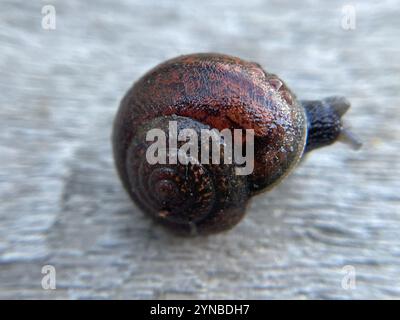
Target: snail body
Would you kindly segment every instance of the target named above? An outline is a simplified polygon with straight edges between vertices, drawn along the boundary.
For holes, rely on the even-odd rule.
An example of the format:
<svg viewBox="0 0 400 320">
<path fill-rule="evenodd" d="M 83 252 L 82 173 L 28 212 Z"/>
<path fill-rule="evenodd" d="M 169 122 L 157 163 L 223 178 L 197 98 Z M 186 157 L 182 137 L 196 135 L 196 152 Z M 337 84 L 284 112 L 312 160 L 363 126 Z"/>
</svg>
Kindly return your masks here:
<svg viewBox="0 0 400 320">
<path fill-rule="evenodd" d="M 138 80 L 123 98 L 114 123 L 113 138 L 114 158 L 122 183 L 135 203 L 146 213 L 162 224 L 183 235 L 208 234 L 226 230 L 237 224 L 245 214 L 245 207 L 252 196 L 271 188 L 289 174 L 306 152 L 332 143 L 344 135 L 341 117 L 351 105 L 343 98 L 333 97 L 322 100 L 300 102 L 281 79 L 264 71 L 260 65 L 227 55 L 206 53 L 181 56 L 167 61 L 155 67 Z M 178 163 L 150 164 L 145 154 L 152 142 L 147 140 L 146 133 L 156 128 L 166 132 L 166 139 L 171 138 L 170 125 L 172 120 L 176 125 L 176 135 L 189 128 L 200 134 L 203 130 L 250 129 L 254 134 L 254 169 L 249 175 L 236 175 L 237 164 L 192 161 L 186 164 Z M 178 141 L 175 150 L 183 145 L 185 141 Z M 222 153 L 223 158 L 223 141 L 219 141 Z M 240 141 L 246 145 L 246 138 Z"/>
</svg>

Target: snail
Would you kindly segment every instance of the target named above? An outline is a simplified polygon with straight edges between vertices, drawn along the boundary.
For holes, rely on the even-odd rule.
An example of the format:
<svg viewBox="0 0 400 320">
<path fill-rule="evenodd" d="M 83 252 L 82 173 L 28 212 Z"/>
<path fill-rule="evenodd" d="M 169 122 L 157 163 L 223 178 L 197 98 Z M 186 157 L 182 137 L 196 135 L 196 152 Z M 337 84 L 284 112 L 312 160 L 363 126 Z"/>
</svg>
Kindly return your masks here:
<svg viewBox="0 0 400 320">
<path fill-rule="evenodd" d="M 230 229 L 244 217 L 249 200 L 256 194 L 269 190 L 287 176 L 296 166 L 306 152 L 331 144 L 338 140 L 346 141 L 358 148 L 360 143 L 343 126 L 341 118 L 351 105 L 344 97 L 331 97 L 320 100 L 299 101 L 283 81 L 277 75 L 266 72 L 259 64 L 228 55 L 212 53 L 202 53 L 176 57 L 160 64 L 148 72 L 136 82 L 123 98 L 114 122 L 112 142 L 116 167 L 124 187 L 140 209 L 171 230 L 182 235 L 206 235 Z M 166 132 L 166 139 L 171 138 L 171 123 L 175 124 L 174 134 L 178 135 L 189 128 L 200 135 L 203 130 L 250 130 L 253 134 L 254 156 L 253 171 L 249 174 L 237 174 L 238 163 L 204 163 L 200 161 L 157 163 L 148 162 L 148 151 L 154 140 L 148 141 L 148 133 L 155 128 Z M 224 156 L 224 139 L 217 139 L 220 157 Z M 178 141 L 177 145 L 165 146 L 178 152 L 185 141 Z M 249 142 L 242 135 L 239 142 L 243 147 Z"/>
</svg>

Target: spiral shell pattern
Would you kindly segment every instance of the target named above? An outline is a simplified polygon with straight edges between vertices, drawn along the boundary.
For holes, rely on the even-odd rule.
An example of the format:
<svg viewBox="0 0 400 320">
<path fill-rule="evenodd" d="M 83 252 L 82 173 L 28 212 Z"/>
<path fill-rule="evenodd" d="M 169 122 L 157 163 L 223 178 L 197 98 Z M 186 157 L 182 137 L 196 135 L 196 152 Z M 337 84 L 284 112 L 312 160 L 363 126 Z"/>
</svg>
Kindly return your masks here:
<svg viewBox="0 0 400 320">
<path fill-rule="evenodd" d="M 246 61 L 236 57 L 212 53 L 203 53 L 178 57 L 167 61 L 155 67 L 138 80 L 126 94 L 123 99 L 114 123 L 113 143 L 115 160 L 118 172 L 125 187 L 134 201 L 145 212 L 174 231 L 185 234 L 207 234 L 229 229 L 238 223 L 245 214 L 245 206 L 252 195 L 265 191 L 283 179 L 297 164 L 304 150 L 306 135 L 306 121 L 304 109 L 298 102 L 295 96 L 278 77 L 265 71 L 256 63 Z M 146 161 L 146 151 L 149 145 L 146 139 L 146 132 L 153 128 L 163 128 L 167 133 L 169 120 L 177 120 L 181 129 L 188 128 L 195 129 L 198 133 L 202 129 L 232 130 L 239 129 L 251 129 L 255 131 L 254 160 L 254 170 L 247 176 L 236 175 L 235 164 L 201 164 L 197 162 L 186 165 L 180 164 L 151 164 Z"/>
<path fill-rule="evenodd" d="M 222 213 L 228 208 L 232 207 L 231 219 L 239 219 L 244 211 L 241 206 L 247 201 L 246 190 L 246 179 L 239 176 L 235 177 L 235 166 L 231 164 L 202 164 L 196 159 L 190 158 L 191 163 L 183 164 L 179 161 L 175 164 L 150 164 L 146 156 L 146 151 L 152 142 L 145 141 L 145 133 L 155 127 L 164 130 L 168 139 L 167 123 L 172 120 L 178 122 L 178 132 L 189 124 L 200 133 L 200 129 L 209 128 L 205 125 L 183 117 L 160 117 L 145 124 L 138 131 L 128 151 L 126 164 L 131 194 L 136 203 L 146 212 L 160 222 L 171 226 L 182 233 L 201 233 L 205 227 L 216 219 L 224 220 Z M 185 142 L 179 142 L 176 151 L 179 155 L 179 147 Z M 181 152 L 179 157 L 189 157 Z M 218 228 L 226 227 L 223 222 Z M 175 150 L 167 149 L 169 153 Z"/>
</svg>

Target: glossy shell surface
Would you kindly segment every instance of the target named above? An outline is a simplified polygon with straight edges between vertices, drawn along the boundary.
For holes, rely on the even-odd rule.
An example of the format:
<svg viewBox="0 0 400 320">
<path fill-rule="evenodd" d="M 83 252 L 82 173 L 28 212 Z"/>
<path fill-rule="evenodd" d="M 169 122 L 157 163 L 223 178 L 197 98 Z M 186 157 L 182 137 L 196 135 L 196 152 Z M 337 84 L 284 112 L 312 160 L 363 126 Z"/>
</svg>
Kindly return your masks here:
<svg viewBox="0 0 400 320">
<path fill-rule="evenodd" d="M 131 145 L 140 143 L 137 139 L 144 127 L 151 129 L 148 124 L 157 118 L 180 117 L 191 119 L 209 128 L 224 129 L 253 129 L 255 134 L 255 160 L 253 173 L 238 181 L 243 197 L 232 197 L 240 200 L 239 210 L 244 212 L 243 198 L 248 199 L 254 194 L 268 189 L 287 175 L 300 159 L 304 149 L 306 138 L 306 123 L 304 110 L 286 84 L 275 75 L 265 72 L 259 64 L 245 61 L 235 57 L 219 54 L 206 53 L 182 56 L 169 60 L 155 67 L 138 80 L 123 98 L 115 121 L 113 138 L 114 152 L 117 168 L 125 187 L 136 203 L 140 197 L 136 192 L 129 175 L 130 164 L 128 154 Z M 219 177 L 212 177 L 214 183 L 218 184 Z M 171 192 L 166 185 L 157 187 L 166 188 Z M 152 178 L 146 176 L 143 180 Z M 188 127 L 196 126 L 188 124 Z"/>
</svg>

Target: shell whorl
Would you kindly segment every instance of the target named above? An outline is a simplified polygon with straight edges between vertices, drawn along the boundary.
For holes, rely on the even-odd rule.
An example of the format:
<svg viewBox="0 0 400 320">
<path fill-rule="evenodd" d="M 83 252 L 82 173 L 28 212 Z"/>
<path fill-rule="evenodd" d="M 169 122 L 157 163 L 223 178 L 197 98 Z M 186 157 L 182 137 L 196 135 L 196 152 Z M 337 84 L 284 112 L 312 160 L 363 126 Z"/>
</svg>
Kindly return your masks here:
<svg viewBox="0 0 400 320">
<path fill-rule="evenodd" d="M 248 200 L 252 195 L 266 190 L 286 176 L 295 166 L 304 151 L 306 135 L 306 121 L 304 109 L 283 81 L 276 76 L 266 72 L 257 64 L 227 55 L 205 53 L 178 57 L 167 61 L 155 67 L 136 82 L 123 99 L 114 124 L 113 142 L 116 165 L 122 181 L 134 201 L 146 212 L 165 225 L 171 226 L 173 230 L 186 234 L 194 231 L 204 234 L 228 229 L 236 224 L 245 213 L 244 209 Z M 153 165 L 144 162 L 147 145 L 144 133 L 153 128 L 165 128 L 170 118 L 178 119 L 182 128 L 194 128 L 198 131 L 203 128 L 220 130 L 229 129 L 253 129 L 255 133 L 254 150 L 254 170 L 249 176 L 239 176 L 235 174 L 235 165 L 220 164 L 216 165 L 193 164 Z"/>
<path fill-rule="evenodd" d="M 190 158 L 193 163 L 183 164 L 179 161 L 175 164 L 150 164 L 146 156 L 146 151 L 152 142 L 147 142 L 145 138 L 146 132 L 154 128 L 164 130 L 168 141 L 168 121 L 176 121 L 178 125 L 178 133 L 189 126 L 200 133 L 200 129 L 211 129 L 207 126 L 186 117 L 171 116 L 156 118 L 139 127 L 127 153 L 126 168 L 130 194 L 135 201 L 144 211 L 163 224 L 171 226 L 177 232 L 187 234 L 206 233 L 213 229 L 224 230 L 227 226 L 227 221 L 231 222 L 235 220 L 239 221 L 244 213 L 244 207 L 248 198 L 247 181 L 245 177 L 235 176 L 235 164 L 210 164 L 202 164 L 196 159 Z M 178 142 L 177 150 L 168 149 L 164 151 L 172 152 L 176 151 L 180 157 L 189 157 L 178 150 L 184 142 Z M 214 224 L 217 219 L 220 223 Z M 210 229 L 210 225 L 216 226 Z"/>
</svg>

